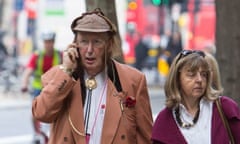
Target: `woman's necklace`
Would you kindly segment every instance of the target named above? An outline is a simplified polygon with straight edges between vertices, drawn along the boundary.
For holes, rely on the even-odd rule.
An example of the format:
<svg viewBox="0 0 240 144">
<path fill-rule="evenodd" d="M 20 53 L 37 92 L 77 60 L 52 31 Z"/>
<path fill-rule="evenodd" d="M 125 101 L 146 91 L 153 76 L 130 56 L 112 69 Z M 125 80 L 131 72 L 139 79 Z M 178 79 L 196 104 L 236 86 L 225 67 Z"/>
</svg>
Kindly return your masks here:
<svg viewBox="0 0 240 144">
<path fill-rule="evenodd" d="M 198 110 L 192 122 L 193 123 L 185 123 L 181 120 L 180 115 L 179 105 L 175 110 L 175 112 L 176 120 L 180 127 L 181 126 L 183 128 L 187 128 L 188 129 L 194 126 L 198 120 L 200 111 L 200 108 L 198 108 Z"/>
</svg>

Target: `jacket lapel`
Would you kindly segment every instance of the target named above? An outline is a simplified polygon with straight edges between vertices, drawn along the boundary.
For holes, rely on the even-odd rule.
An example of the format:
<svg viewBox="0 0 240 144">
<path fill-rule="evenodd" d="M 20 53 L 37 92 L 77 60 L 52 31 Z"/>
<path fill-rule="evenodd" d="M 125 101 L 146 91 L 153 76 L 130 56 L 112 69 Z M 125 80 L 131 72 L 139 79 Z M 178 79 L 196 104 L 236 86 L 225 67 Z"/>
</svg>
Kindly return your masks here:
<svg viewBox="0 0 240 144">
<path fill-rule="evenodd" d="M 106 108 L 105 115 L 104 119 L 102 132 L 101 143 L 108 144 L 112 143 L 114 137 L 118 128 L 120 119 L 122 113 L 120 103 L 120 99 L 123 95 L 122 92 L 118 92 L 110 79 L 108 79 L 108 85 L 106 103 Z"/>
</svg>

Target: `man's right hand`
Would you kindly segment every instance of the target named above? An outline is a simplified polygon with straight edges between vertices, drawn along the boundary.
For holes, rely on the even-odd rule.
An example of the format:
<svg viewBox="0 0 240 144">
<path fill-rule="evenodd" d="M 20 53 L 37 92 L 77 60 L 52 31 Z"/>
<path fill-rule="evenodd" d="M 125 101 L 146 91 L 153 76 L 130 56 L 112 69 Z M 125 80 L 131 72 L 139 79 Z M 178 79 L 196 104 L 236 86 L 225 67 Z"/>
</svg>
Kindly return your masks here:
<svg viewBox="0 0 240 144">
<path fill-rule="evenodd" d="M 68 69 L 76 69 L 77 65 L 77 58 L 79 58 L 79 56 L 77 50 L 77 46 L 74 42 L 73 44 L 70 44 L 67 49 L 63 52 L 63 63 L 62 65 Z"/>
</svg>

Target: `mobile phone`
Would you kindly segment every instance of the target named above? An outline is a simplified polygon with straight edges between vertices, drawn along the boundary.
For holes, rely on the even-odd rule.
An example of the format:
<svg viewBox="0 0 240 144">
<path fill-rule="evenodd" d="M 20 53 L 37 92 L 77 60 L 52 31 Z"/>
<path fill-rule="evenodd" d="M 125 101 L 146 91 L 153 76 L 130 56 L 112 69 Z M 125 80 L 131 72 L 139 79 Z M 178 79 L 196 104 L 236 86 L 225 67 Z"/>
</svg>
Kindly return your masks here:
<svg viewBox="0 0 240 144">
<path fill-rule="evenodd" d="M 77 52 L 79 56 L 80 57 L 76 58 L 77 64 L 77 66 L 73 74 L 73 78 L 74 77 L 80 80 L 80 84 L 82 97 L 82 103 L 84 107 L 86 95 L 86 88 L 84 80 L 84 70 L 82 66 L 81 57 L 79 48 L 75 48 L 77 49 Z M 76 43 L 76 35 L 73 42 L 74 43 Z"/>
<path fill-rule="evenodd" d="M 73 76 L 76 80 L 80 78 L 80 80 L 83 75 L 83 70 L 81 61 L 81 57 L 80 53 L 79 48 L 76 48 L 77 52 L 79 56 L 80 57 L 76 58 L 77 66 L 74 71 L 73 74 Z M 76 43 L 76 35 L 73 40 L 73 43 Z"/>
</svg>

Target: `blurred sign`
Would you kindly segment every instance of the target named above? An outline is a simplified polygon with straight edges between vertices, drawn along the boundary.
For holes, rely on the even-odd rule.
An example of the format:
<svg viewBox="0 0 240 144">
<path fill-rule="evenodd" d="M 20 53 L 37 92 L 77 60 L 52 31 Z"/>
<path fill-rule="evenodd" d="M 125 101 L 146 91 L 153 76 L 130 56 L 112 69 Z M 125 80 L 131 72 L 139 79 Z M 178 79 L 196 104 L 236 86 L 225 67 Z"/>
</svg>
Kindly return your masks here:
<svg viewBox="0 0 240 144">
<path fill-rule="evenodd" d="M 172 7 L 171 11 L 172 9 L 171 13 L 172 19 L 175 23 L 177 21 L 180 15 L 181 5 L 177 3 L 175 3 Z"/>
<path fill-rule="evenodd" d="M 28 18 L 31 19 L 35 19 L 37 15 L 37 11 L 36 13 L 37 7 L 37 0 L 25 0 L 25 9 L 27 12 Z"/>
<path fill-rule="evenodd" d="M 137 17 L 136 11 L 132 10 L 128 10 L 127 13 L 127 20 L 130 21 L 136 21 Z"/>
<path fill-rule="evenodd" d="M 23 9 L 23 4 L 24 6 L 23 0 L 15 0 L 14 7 L 15 5 L 15 10 L 19 12 L 20 11 Z"/>
<path fill-rule="evenodd" d="M 63 16 L 65 12 L 64 11 L 64 0 L 46 0 L 45 3 L 45 15 L 48 16 Z"/>
</svg>

